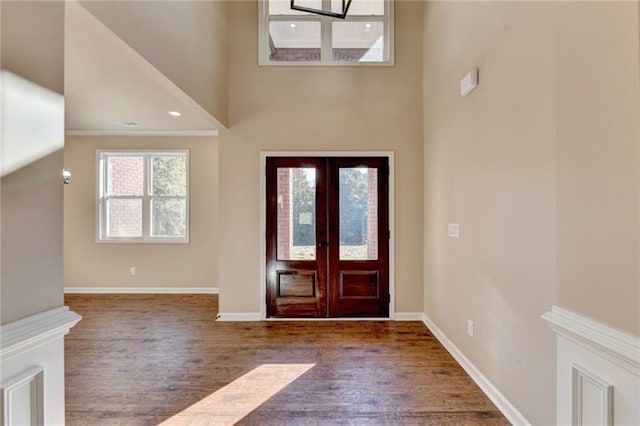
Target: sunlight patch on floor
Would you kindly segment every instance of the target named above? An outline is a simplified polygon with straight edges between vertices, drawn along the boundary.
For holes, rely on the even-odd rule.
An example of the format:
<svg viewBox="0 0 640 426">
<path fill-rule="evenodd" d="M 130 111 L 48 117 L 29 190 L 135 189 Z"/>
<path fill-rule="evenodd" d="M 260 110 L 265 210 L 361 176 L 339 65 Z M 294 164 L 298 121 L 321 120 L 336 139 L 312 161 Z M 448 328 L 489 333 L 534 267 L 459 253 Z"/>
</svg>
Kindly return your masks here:
<svg viewBox="0 0 640 426">
<path fill-rule="evenodd" d="M 196 403 L 179 413 L 161 423 L 159 426 L 205 426 L 232 425 L 239 421 L 288 385 L 312 368 L 316 364 L 263 364 Z"/>
</svg>

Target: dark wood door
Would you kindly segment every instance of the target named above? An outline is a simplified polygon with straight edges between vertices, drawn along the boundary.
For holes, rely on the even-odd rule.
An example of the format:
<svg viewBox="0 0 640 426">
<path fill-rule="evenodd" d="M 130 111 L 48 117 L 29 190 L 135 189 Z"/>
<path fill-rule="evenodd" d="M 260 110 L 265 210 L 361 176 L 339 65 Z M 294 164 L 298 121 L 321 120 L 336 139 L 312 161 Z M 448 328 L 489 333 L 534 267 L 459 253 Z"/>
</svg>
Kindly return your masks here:
<svg viewBox="0 0 640 426">
<path fill-rule="evenodd" d="M 389 313 L 388 260 L 389 256 L 388 189 L 388 159 L 384 157 L 362 158 L 311 158 L 268 157 L 267 162 L 267 254 L 267 316 L 273 317 L 386 317 Z"/>
<path fill-rule="evenodd" d="M 388 260 L 389 256 L 388 181 L 388 160 L 385 156 L 374 158 L 329 158 L 328 186 L 330 189 L 328 194 L 329 254 L 329 310 L 332 317 L 387 317 L 389 312 Z"/>
<path fill-rule="evenodd" d="M 326 161 L 321 158 L 271 158 L 267 159 L 267 207 L 266 212 L 267 234 L 267 312 L 269 317 L 325 317 L 327 313 L 327 256 L 328 252 L 326 214 Z"/>
</svg>

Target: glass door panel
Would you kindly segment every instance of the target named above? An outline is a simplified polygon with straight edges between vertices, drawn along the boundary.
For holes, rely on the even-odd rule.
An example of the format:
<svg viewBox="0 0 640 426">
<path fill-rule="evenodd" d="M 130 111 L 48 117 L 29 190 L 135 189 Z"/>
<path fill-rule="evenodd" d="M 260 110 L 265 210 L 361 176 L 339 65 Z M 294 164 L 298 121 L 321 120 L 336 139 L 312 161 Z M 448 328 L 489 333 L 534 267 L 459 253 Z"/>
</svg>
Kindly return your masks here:
<svg viewBox="0 0 640 426">
<path fill-rule="evenodd" d="M 316 260 L 316 168 L 277 168 L 277 260 Z"/>
<path fill-rule="evenodd" d="M 377 168 L 358 167 L 354 168 L 339 168 L 339 197 L 340 215 L 339 224 L 340 260 L 377 260 L 378 256 L 378 172 Z"/>
</svg>

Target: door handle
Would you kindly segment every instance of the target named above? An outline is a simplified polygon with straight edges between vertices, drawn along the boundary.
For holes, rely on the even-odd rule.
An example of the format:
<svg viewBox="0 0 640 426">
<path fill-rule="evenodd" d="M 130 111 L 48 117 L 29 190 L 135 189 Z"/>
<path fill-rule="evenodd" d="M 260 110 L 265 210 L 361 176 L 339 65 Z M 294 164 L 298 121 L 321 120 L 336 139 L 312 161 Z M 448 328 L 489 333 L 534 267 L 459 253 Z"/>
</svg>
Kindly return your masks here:
<svg viewBox="0 0 640 426">
<path fill-rule="evenodd" d="M 320 241 L 317 243 L 317 247 L 320 248 L 326 248 L 328 245 L 329 244 L 325 241 Z"/>
</svg>

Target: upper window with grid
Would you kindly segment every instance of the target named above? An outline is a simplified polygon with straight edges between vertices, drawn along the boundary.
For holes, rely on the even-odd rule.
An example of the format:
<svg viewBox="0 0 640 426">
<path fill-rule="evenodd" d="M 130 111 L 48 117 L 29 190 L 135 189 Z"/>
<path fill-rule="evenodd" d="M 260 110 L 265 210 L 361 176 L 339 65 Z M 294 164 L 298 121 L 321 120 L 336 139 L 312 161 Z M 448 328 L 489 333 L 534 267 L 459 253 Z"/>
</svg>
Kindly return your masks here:
<svg viewBox="0 0 640 426">
<path fill-rule="evenodd" d="M 259 65 L 393 65 L 393 0 L 352 0 L 345 20 L 291 9 L 291 0 L 260 0 L 259 5 Z M 294 0 L 297 6 L 340 13 L 343 6 L 343 0 Z"/>
</svg>

